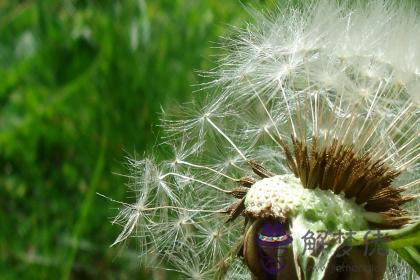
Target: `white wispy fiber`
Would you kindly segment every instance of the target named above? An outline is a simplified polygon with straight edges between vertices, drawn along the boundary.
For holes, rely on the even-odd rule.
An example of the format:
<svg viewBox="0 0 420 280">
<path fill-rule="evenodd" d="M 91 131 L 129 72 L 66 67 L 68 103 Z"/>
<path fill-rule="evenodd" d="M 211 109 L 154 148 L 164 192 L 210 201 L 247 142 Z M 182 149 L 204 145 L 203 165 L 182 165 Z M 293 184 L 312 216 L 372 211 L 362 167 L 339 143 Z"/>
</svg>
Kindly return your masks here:
<svg viewBox="0 0 420 280">
<path fill-rule="evenodd" d="M 249 164 L 253 159 L 272 172 L 279 175 L 292 173 L 281 145 L 293 147 L 293 138 L 310 147 L 316 139 L 317 149 L 327 148 L 337 141 L 336 145 L 351 146 L 357 156 L 369 155 L 373 160 L 380 160 L 400 173 L 392 185 L 406 188 L 406 193 L 416 196 L 419 190 L 420 144 L 419 138 L 420 94 L 420 21 L 417 11 L 396 1 L 375 1 L 353 4 L 331 1 L 315 1 L 301 9 L 291 6 L 279 9 L 275 15 L 265 15 L 254 11 L 254 24 L 250 24 L 225 44 L 226 55 L 221 58 L 218 68 L 211 72 L 214 81 L 192 102 L 163 114 L 163 125 L 167 136 L 161 146 L 169 147 L 173 154 L 166 160 L 157 162 L 151 158 L 129 160 L 131 186 L 136 196 L 136 203 L 124 205 L 115 222 L 123 224 L 123 230 L 114 243 L 118 243 L 132 236 L 137 241 L 142 256 L 153 255 L 190 279 L 209 279 L 222 270 L 226 270 L 228 275 L 244 278 L 248 277 L 241 262 L 236 261 L 232 252 L 240 242 L 244 220 L 242 216 L 226 224 L 226 208 L 237 200 L 229 193 L 237 186 L 240 178 L 255 177 Z M 414 220 L 418 220 L 418 207 L 408 210 Z"/>
</svg>

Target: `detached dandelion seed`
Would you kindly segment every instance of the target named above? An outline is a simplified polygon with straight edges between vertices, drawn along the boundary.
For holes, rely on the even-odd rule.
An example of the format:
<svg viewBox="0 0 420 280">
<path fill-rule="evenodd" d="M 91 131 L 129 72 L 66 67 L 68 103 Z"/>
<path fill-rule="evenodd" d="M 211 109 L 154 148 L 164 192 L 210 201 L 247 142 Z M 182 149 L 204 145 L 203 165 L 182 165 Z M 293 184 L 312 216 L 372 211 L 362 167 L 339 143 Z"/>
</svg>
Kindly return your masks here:
<svg viewBox="0 0 420 280">
<path fill-rule="evenodd" d="M 334 279 L 352 272 L 337 271 L 338 265 L 352 265 L 375 264 L 379 269 L 367 275 L 366 271 L 357 271 L 359 279 L 379 279 L 396 276 L 392 270 L 385 271 L 387 256 L 362 256 L 363 250 L 357 246 L 344 258 L 337 258 L 337 253 L 346 243 L 325 237 L 326 246 L 313 251 L 305 250 L 302 238 L 308 230 L 315 232 L 367 231 L 404 228 L 419 221 L 418 201 L 420 156 L 419 123 L 420 105 L 420 20 L 413 8 L 398 6 L 390 1 L 373 1 L 363 4 L 336 3 L 332 1 L 315 1 L 303 9 L 291 7 L 280 10 L 276 16 L 266 16 L 255 12 L 255 25 L 249 25 L 226 45 L 234 46 L 221 61 L 214 73 L 213 92 L 207 90 L 204 105 L 200 98 L 177 111 L 183 114 L 163 113 L 163 125 L 167 133 L 165 142 L 173 151 L 173 157 L 158 164 L 150 159 L 129 161 L 132 170 L 129 176 L 138 201 L 131 205 L 124 205 L 115 222 L 126 224 L 115 242 L 119 243 L 131 235 L 140 240 L 142 257 L 151 254 L 158 257 L 163 268 L 165 263 L 189 279 Z M 281 241 L 284 245 L 290 235 L 290 251 L 281 257 L 287 262 L 275 276 L 264 268 L 264 259 L 269 257 L 269 249 L 261 249 L 256 242 L 258 236 L 267 242 Z M 275 236 L 275 228 L 287 232 L 287 236 Z"/>
</svg>

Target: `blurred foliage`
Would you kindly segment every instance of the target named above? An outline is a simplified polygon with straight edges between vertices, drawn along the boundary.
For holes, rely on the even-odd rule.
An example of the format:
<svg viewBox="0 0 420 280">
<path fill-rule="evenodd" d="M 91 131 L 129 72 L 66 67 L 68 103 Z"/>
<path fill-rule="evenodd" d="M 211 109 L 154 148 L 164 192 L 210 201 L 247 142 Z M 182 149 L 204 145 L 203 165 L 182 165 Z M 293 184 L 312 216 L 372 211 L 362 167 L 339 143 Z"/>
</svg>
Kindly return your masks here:
<svg viewBox="0 0 420 280">
<path fill-rule="evenodd" d="M 273 5 L 256 1 L 183 0 L 91 1 L 12 1 L 0 1 L 0 169 L 3 174 L 0 178 L 0 274 L 2 279 L 82 279 L 87 278 L 150 279 L 150 275 L 139 267 L 135 243 L 116 248 L 108 248 L 121 229 L 109 223 L 118 206 L 97 195 L 96 191 L 118 200 L 124 200 L 133 195 L 127 192 L 125 178 L 114 173 L 126 174 L 124 157 L 135 152 L 142 153 L 153 146 L 158 118 L 159 107 L 174 101 L 181 102 L 188 99 L 193 89 L 191 85 L 202 82 L 195 70 L 213 67 L 212 55 L 220 51 L 214 42 L 220 42 L 219 36 L 227 34 L 229 24 L 243 26 L 243 19 L 250 19 L 242 3 L 258 6 Z"/>
</svg>

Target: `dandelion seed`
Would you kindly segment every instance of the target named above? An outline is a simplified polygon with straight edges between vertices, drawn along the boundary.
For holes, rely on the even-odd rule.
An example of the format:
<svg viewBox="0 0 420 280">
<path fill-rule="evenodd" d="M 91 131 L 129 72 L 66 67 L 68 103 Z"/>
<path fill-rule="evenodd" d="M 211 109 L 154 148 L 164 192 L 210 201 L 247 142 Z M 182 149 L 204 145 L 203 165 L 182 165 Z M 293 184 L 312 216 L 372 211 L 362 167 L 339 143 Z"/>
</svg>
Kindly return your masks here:
<svg viewBox="0 0 420 280">
<path fill-rule="evenodd" d="M 251 275 L 256 279 L 268 279 L 270 272 L 265 270 L 262 262 L 269 252 L 260 250 L 255 240 L 260 235 L 270 241 L 283 237 L 261 235 L 266 224 L 275 224 L 293 237 L 292 250 L 285 257 L 288 269 L 279 271 L 278 278 L 282 275 L 288 279 L 321 279 L 337 274 L 334 255 L 344 243 L 327 239 L 327 249 L 310 252 L 304 249 L 301 237 L 308 231 L 359 231 L 402 228 L 419 221 L 418 201 L 420 157 L 419 123 L 420 119 L 420 50 L 420 19 L 415 12 L 387 1 L 378 0 L 362 4 L 336 3 L 329 1 L 315 1 L 303 9 L 288 7 L 275 16 L 266 16 L 256 13 L 256 25 L 245 28 L 230 44 L 235 47 L 223 58 L 214 73 L 214 90 L 201 102 L 188 104 L 176 114 L 163 114 L 163 126 L 167 133 L 166 143 L 173 148 L 173 157 L 158 165 L 152 160 L 130 160 L 132 185 L 138 200 L 132 205 L 125 205 L 115 220 L 124 226 L 114 245 L 134 234 L 141 243 L 142 255 L 153 254 L 189 279 L 246 279 Z M 359 247 L 348 258 L 339 260 L 344 264 L 375 263 L 378 267 L 373 276 L 376 280 L 397 275 L 389 266 L 385 275 L 386 256 L 360 256 Z M 313 269 L 321 265 L 326 269 Z"/>
</svg>

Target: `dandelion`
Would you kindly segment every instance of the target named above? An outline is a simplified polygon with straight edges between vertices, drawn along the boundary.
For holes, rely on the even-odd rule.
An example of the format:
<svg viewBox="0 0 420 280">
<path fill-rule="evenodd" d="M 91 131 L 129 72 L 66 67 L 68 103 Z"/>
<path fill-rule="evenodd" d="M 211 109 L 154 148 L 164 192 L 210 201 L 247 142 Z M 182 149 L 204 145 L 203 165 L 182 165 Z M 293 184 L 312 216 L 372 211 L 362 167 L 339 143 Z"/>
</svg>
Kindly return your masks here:
<svg viewBox="0 0 420 280">
<path fill-rule="evenodd" d="M 413 9 L 398 6 L 390 1 L 373 1 L 363 4 L 336 3 L 332 1 L 316 1 L 301 9 L 290 6 L 280 10 L 276 15 L 265 15 L 254 12 L 256 25 L 249 25 L 233 39 L 226 42 L 228 53 L 220 59 L 220 66 L 210 73 L 216 78 L 207 86 L 205 95 L 182 107 L 163 114 L 163 125 L 167 134 L 162 145 L 172 151 L 168 159 L 159 163 L 151 159 L 130 159 L 131 172 L 129 176 L 137 201 L 133 204 L 124 204 L 115 221 L 125 225 L 115 244 L 131 236 L 138 240 L 142 256 L 157 255 L 161 267 L 178 271 L 189 279 L 327 279 L 356 272 L 361 279 L 378 279 L 397 276 L 389 267 L 384 277 L 387 257 L 377 254 L 365 255 L 359 234 L 383 230 L 394 243 L 388 245 L 406 260 L 403 251 L 416 252 L 411 244 L 397 245 L 396 236 L 402 238 L 404 232 L 418 232 L 419 149 L 420 61 L 420 20 Z M 283 258 L 285 265 L 275 261 L 280 251 L 273 250 L 275 258 L 270 259 L 269 247 L 260 248 L 257 241 L 285 243 L 287 237 L 291 238 L 290 249 Z M 338 266 L 375 264 L 375 272 L 337 271 Z M 318 236 L 313 248 L 309 248 L 302 237 L 311 232 Z M 350 238 L 336 238 L 339 232 L 355 232 L 355 242 Z M 274 261 L 273 267 L 279 269 L 275 275 L 265 269 L 268 260 Z M 287 235 L 275 236 L 275 227 L 284 229 Z M 341 259 L 337 255 L 348 246 L 351 250 Z"/>
</svg>

